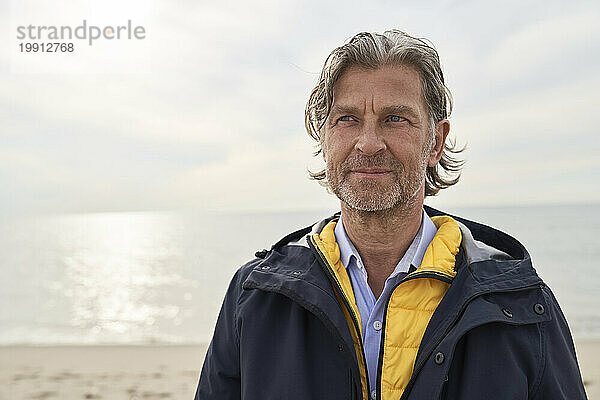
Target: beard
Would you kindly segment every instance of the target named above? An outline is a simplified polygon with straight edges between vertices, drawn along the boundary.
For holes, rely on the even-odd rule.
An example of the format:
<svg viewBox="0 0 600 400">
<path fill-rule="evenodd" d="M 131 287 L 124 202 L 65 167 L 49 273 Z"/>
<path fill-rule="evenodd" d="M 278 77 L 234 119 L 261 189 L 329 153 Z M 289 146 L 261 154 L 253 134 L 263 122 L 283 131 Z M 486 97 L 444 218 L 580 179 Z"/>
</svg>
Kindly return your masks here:
<svg viewBox="0 0 600 400">
<path fill-rule="evenodd" d="M 409 205 L 424 184 L 425 180 L 428 157 L 431 145 L 426 143 L 422 152 L 414 163 L 406 168 L 390 152 L 378 153 L 372 156 L 364 156 L 357 154 L 353 154 L 337 166 L 327 161 L 326 170 L 326 176 L 329 188 L 337 197 L 349 207 L 357 211 L 374 212 L 386 211 L 398 207 L 404 207 Z M 352 170 L 366 167 L 380 167 L 391 171 L 391 176 L 380 179 L 359 179 L 351 174 Z"/>
</svg>

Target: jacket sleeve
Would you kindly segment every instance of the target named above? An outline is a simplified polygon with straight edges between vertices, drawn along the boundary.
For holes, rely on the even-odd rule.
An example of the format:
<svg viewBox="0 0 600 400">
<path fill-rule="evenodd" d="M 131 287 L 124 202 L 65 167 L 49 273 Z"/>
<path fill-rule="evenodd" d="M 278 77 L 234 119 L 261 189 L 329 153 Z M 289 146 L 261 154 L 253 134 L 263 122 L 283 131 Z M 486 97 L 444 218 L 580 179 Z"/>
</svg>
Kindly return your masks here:
<svg viewBox="0 0 600 400">
<path fill-rule="evenodd" d="M 239 346 L 239 335 L 237 323 L 237 302 L 242 291 L 241 268 L 233 278 L 226 293 L 217 321 L 213 337 L 206 354 L 194 400 L 240 400 L 240 369 Z"/>
<path fill-rule="evenodd" d="M 574 345 L 568 325 L 555 297 L 548 287 L 544 287 L 544 292 L 552 319 L 542 324 L 542 329 L 544 366 L 539 382 L 539 386 L 531 398 L 537 400 L 567 400 L 582 400 L 587 399 L 576 356 Z"/>
</svg>

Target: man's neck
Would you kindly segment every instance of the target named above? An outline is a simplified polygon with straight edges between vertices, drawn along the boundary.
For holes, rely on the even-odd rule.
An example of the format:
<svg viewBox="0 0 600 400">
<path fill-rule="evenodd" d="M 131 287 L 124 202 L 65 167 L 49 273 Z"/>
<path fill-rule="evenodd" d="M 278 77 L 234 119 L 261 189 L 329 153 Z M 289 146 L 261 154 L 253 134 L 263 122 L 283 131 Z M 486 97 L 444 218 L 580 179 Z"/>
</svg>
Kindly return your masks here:
<svg viewBox="0 0 600 400">
<path fill-rule="evenodd" d="M 377 212 L 368 212 L 353 210 L 342 202 L 341 206 L 343 223 L 347 234 L 357 250 L 368 274 L 368 283 L 377 299 L 383 290 L 385 282 L 394 270 L 397 264 L 402 258 L 417 234 L 421 224 L 423 210 L 423 201 L 422 200 L 405 207 L 399 206 L 388 210 Z"/>
</svg>

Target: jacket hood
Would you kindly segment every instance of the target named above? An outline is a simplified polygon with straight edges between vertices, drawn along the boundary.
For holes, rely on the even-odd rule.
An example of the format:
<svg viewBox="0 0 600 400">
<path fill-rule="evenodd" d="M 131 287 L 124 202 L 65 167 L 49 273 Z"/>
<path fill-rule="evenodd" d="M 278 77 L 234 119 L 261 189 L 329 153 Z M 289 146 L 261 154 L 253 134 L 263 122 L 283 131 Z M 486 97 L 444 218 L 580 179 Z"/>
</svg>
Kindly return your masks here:
<svg viewBox="0 0 600 400">
<path fill-rule="evenodd" d="M 507 234 L 489 226 L 460 217 L 445 213 L 428 206 L 424 206 L 425 210 L 430 217 L 444 215 L 450 216 L 458 222 L 463 234 L 463 247 L 466 253 L 467 263 L 471 263 L 487 259 L 506 260 L 523 260 L 530 259 L 529 255 L 525 248 L 519 241 Z"/>
<path fill-rule="evenodd" d="M 479 291 L 496 291 L 509 290 L 543 283 L 533 267 L 531 258 L 525 247 L 515 238 L 492 227 L 460 217 L 448 214 L 432 208 L 425 205 L 425 209 L 429 216 L 448 215 L 457 221 L 463 235 L 463 240 L 461 246 L 463 259 L 461 264 L 457 260 L 457 269 L 465 265 L 472 276 L 473 284 Z"/>
</svg>

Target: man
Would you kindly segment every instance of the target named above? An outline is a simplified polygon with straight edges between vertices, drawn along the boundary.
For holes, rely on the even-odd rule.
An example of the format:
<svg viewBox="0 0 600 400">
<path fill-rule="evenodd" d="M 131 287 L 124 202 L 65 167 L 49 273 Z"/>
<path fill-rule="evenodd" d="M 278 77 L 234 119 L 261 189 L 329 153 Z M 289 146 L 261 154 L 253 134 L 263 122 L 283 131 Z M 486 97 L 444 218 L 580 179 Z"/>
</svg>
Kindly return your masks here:
<svg viewBox="0 0 600 400">
<path fill-rule="evenodd" d="M 568 326 L 552 292 L 535 273 L 528 252 L 517 240 L 492 228 L 423 206 L 424 198 L 458 182 L 461 163 L 454 155 L 459 152 L 447 141 L 451 98 L 443 77 L 437 52 L 426 42 L 399 31 L 389 31 L 382 34 L 360 33 L 330 54 L 306 107 L 306 123 L 309 134 L 318 141 L 327 167 L 311 177 L 321 181 L 340 199 L 341 212 L 308 228 L 290 234 L 238 270 L 228 289 L 201 375 L 195 399 L 383 399 L 586 399 Z"/>
</svg>

